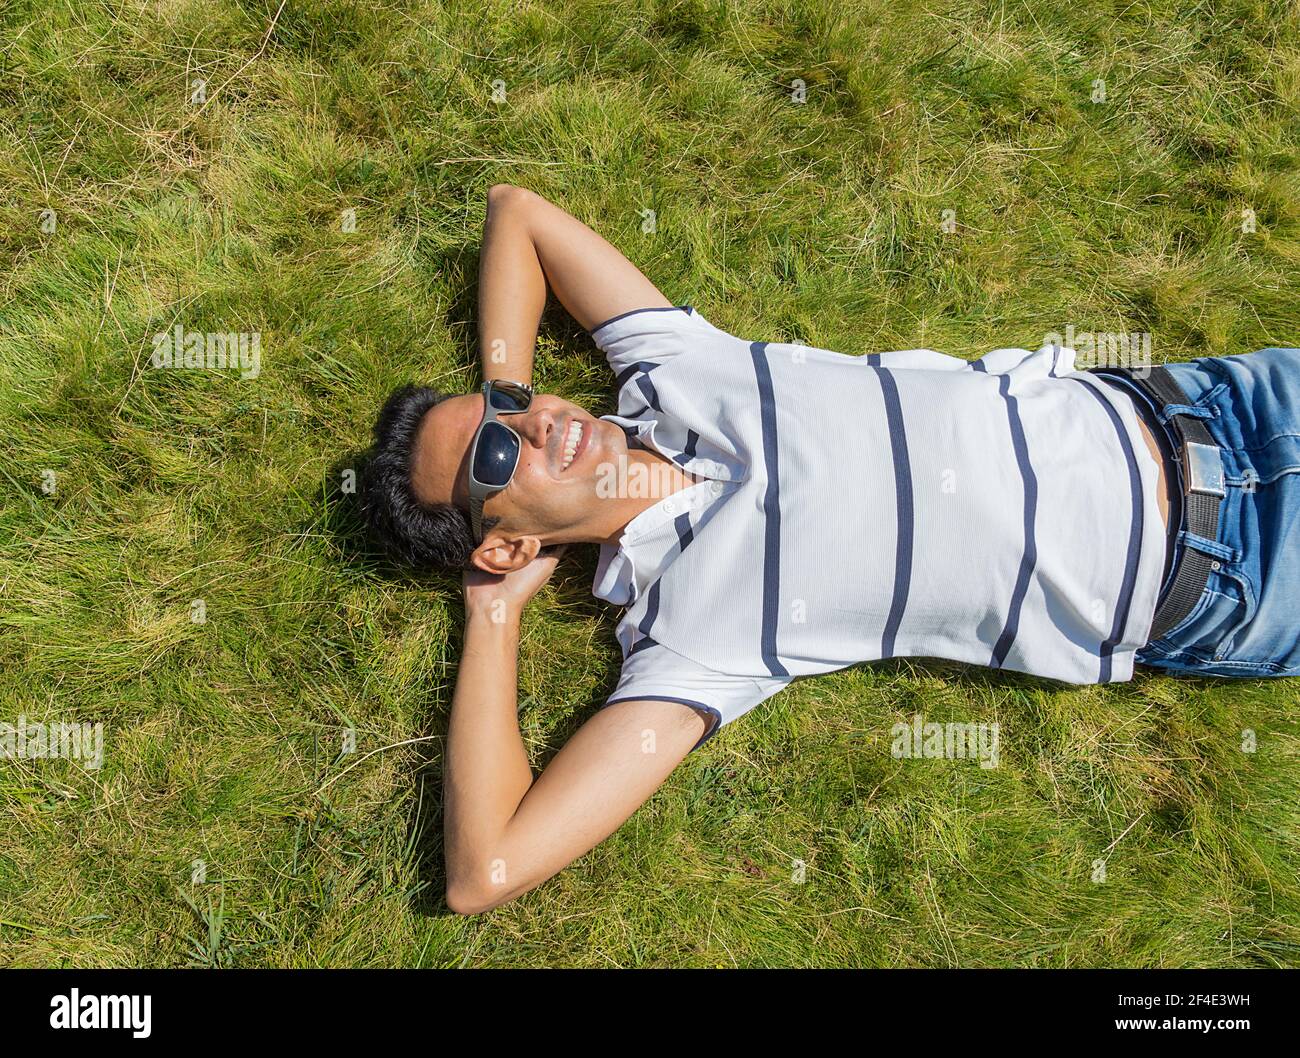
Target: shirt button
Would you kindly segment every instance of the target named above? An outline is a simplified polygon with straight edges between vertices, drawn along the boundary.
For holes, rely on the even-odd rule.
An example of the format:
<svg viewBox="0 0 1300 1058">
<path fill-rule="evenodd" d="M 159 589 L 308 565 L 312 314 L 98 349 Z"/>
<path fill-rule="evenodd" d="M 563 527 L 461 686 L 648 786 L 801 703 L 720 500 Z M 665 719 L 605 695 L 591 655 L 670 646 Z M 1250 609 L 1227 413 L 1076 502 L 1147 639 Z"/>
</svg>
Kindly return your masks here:
<svg viewBox="0 0 1300 1058">
<path fill-rule="evenodd" d="M 666 513 L 672 514 L 675 513 L 675 505 L 673 501 L 669 500 L 670 501 L 666 501 L 664 509 L 665 509 Z"/>
<path fill-rule="evenodd" d="M 1221 563 L 1217 560 L 1211 562 L 1211 570 L 1217 571 L 1221 569 Z"/>
</svg>

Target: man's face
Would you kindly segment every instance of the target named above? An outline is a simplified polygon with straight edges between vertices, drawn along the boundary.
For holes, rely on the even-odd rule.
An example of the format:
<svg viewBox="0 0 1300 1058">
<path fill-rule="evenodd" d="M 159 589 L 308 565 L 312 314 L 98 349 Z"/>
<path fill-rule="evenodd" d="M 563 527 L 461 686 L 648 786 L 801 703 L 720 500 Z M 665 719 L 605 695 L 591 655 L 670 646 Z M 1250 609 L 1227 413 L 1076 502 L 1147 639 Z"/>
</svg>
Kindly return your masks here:
<svg viewBox="0 0 1300 1058">
<path fill-rule="evenodd" d="M 626 434 L 615 424 L 595 417 L 573 403 L 551 395 L 536 394 L 527 412 L 499 417 L 520 436 L 521 444 L 517 469 L 507 488 L 491 494 L 484 504 L 483 518 L 500 518 L 500 523 L 487 535 L 486 544 L 497 534 L 538 537 L 542 545 L 581 540 L 597 504 L 598 468 L 627 453 Z M 427 413 L 416 437 L 411 476 L 416 494 L 424 502 L 452 502 L 468 512 L 469 504 L 467 473 L 469 446 L 483 416 L 484 400 L 481 393 L 446 399 Z M 579 423 L 582 432 L 573 459 L 565 466 L 565 446 L 571 423 Z"/>
</svg>

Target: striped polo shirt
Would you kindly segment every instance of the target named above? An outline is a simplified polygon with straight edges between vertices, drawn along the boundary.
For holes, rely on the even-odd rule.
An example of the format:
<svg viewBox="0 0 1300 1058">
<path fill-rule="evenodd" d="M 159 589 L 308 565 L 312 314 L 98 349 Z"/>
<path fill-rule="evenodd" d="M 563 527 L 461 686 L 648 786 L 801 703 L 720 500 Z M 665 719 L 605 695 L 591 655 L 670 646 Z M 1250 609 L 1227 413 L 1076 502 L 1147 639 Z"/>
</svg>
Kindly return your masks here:
<svg viewBox="0 0 1300 1058">
<path fill-rule="evenodd" d="M 590 332 L 618 377 L 618 414 L 603 416 L 623 428 L 631 443 L 651 447 L 703 481 L 650 506 L 629 523 L 617 546 L 603 546 L 592 592 L 626 608 L 616 632 L 625 661 L 618 686 L 605 705 L 640 698 L 679 700 L 709 717 L 704 740 L 796 678 L 890 656 L 927 656 L 1014 670 L 1076 684 L 1130 679 L 1136 651 L 1147 642 L 1163 568 L 1165 536 L 1157 502 L 1158 467 L 1146 448 L 1133 405 L 1099 378 L 1076 370 L 1070 348 L 997 349 L 972 362 L 924 349 L 854 356 L 795 344 L 744 341 L 713 326 L 690 306 L 625 312 Z"/>
</svg>

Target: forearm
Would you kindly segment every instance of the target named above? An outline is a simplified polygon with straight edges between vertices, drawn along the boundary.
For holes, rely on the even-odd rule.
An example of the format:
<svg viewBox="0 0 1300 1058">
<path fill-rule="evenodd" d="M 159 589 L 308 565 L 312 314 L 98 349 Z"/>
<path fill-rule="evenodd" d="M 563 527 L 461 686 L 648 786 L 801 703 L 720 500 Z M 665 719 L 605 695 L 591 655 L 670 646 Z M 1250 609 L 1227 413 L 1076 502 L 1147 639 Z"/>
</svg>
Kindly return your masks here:
<svg viewBox="0 0 1300 1058">
<path fill-rule="evenodd" d="M 452 703 L 444 760 L 444 832 L 448 907 L 457 913 L 478 914 L 539 885 L 609 835 L 652 793 L 702 736 L 704 722 L 696 712 L 675 702 L 647 700 L 595 712 L 534 780 L 518 726 L 516 699 L 520 618 L 524 607 L 552 574 L 560 554 L 555 551 L 497 580 L 472 569 L 463 574 L 466 620 L 464 646 Z"/>
<path fill-rule="evenodd" d="M 547 281 L 536 250 L 522 193 L 518 189 L 497 185 L 490 190 L 479 269 L 479 342 L 484 380 L 502 378 L 531 384 L 534 351 L 538 327 L 547 297 Z"/>
<path fill-rule="evenodd" d="M 467 608 L 464 647 L 452 703 L 446 747 L 444 789 L 444 827 L 448 890 L 481 891 L 490 887 L 492 873 L 505 867 L 492 863 L 502 834 L 534 780 L 519 730 L 517 714 L 517 657 L 520 617 L 518 607 L 504 602 L 494 611 L 490 605 Z"/>
</svg>

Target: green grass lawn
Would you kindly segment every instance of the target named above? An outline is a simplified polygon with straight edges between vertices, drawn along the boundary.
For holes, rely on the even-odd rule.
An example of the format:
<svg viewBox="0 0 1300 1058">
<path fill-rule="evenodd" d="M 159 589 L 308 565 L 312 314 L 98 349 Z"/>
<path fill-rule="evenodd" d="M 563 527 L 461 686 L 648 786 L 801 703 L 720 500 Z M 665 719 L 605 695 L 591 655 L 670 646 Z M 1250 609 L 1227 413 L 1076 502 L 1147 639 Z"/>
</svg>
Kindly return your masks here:
<svg viewBox="0 0 1300 1058">
<path fill-rule="evenodd" d="M 8 0 L 0 20 L 0 720 L 103 722 L 103 767 L 66 760 L 0 760 L 0 963 L 17 966 L 734 966 L 1300 966 L 1300 688 L 1295 681 L 1182 680 L 1143 672 L 1129 684 L 1077 688 L 954 665 L 899 660 L 798 682 L 707 742 L 615 836 L 539 889 L 483 917 L 455 917 L 444 907 L 440 818 L 442 742 L 462 635 L 458 576 L 407 576 L 366 551 L 344 483 L 385 393 L 408 379 L 464 390 L 478 382 L 474 285 L 487 186 L 505 180 L 544 194 L 606 234 L 672 298 L 743 338 L 802 342 L 852 353 L 923 347 L 971 358 L 998 346 L 1038 347 L 1052 330 L 1149 332 L 1157 361 L 1300 344 L 1300 30 L 1295 4 L 1261 2 L 810 3 L 426 3 L 414 0 Z M 615 685 L 615 614 L 589 594 L 596 551 L 570 554 L 524 618 L 519 719 L 539 770 Z M 536 383 L 603 414 L 613 410 L 610 373 L 584 331 L 553 307 L 538 344 Z M 1000 724 L 1000 764 L 892 758 L 889 727 L 914 716 Z M 260 374 L 150 367 L 155 333 L 185 330 L 260 334 Z"/>
</svg>

